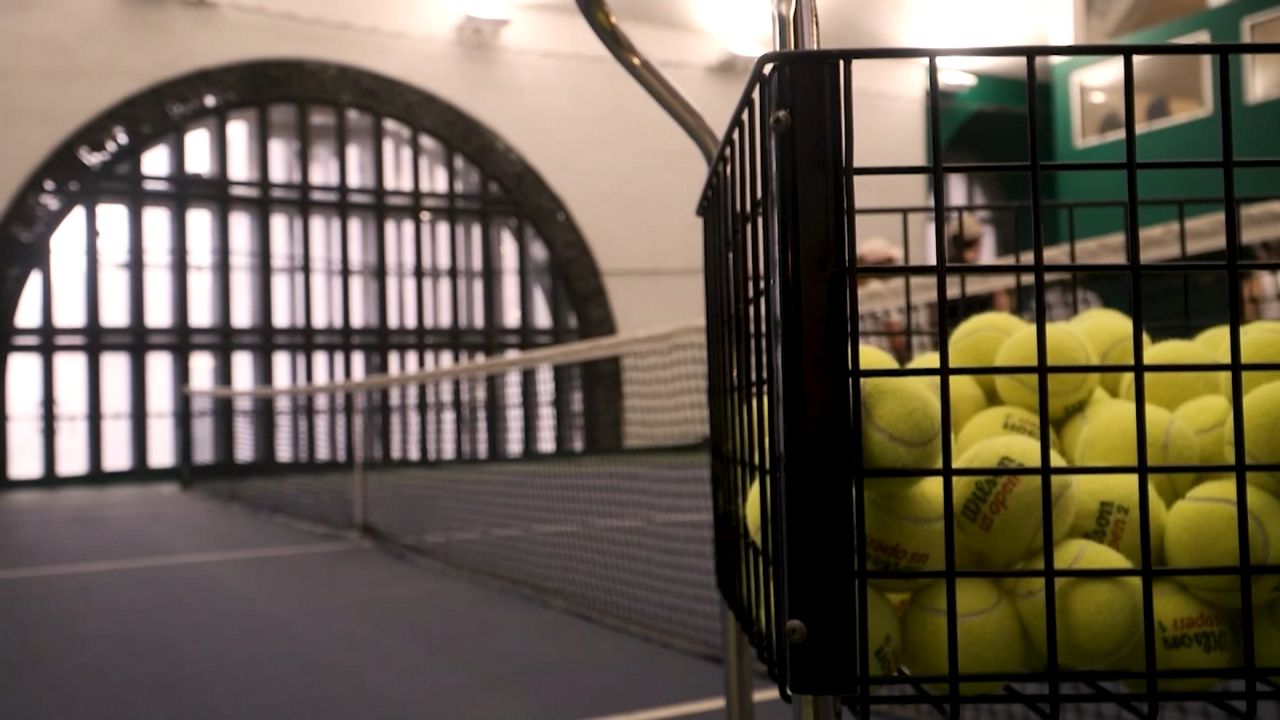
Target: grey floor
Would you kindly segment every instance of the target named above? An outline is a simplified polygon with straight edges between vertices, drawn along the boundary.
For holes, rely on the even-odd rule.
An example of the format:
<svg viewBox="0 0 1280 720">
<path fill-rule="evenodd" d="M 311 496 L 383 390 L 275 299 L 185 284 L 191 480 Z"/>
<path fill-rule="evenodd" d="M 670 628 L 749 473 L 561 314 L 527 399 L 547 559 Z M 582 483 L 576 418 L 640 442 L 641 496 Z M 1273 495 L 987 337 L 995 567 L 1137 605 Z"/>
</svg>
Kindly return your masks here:
<svg viewBox="0 0 1280 720">
<path fill-rule="evenodd" d="M 709 718 L 721 713 L 642 714 L 649 710 L 719 696 L 722 679 L 720 667 L 540 606 L 515 593 L 479 583 L 446 570 L 405 562 L 349 539 L 314 533 L 168 486 L 0 492 L 0 719 L 282 718 L 458 718 L 594 718 L 603 716 Z M 790 708 L 775 700 L 756 705 L 757 719 L 790 717 Z"/>
</svg>

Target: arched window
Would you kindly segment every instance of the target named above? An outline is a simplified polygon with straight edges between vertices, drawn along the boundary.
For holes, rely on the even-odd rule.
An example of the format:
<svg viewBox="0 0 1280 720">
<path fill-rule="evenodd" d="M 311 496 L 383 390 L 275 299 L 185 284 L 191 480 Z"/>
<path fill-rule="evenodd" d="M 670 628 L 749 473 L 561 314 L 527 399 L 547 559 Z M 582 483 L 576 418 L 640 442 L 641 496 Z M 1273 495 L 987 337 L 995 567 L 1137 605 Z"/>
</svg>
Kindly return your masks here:
<svg viewBox="0 0 1280 720">
<path fill-rule="evenodd" d="M 232 456 L 202 459 L 281 464 L 338 462 L 339 444 L 318 442 L 331 427 L 252 427 L 258 439 L 288 433 L 292 442 L 243 443 L 233 438 L 230 417 L 192 418 L 182 387 L 292 385 L 435 367 L 613 331 L 613 321 L 593 259 L 572 221 L 550 189 L 502 140 L 455 108 L 410 86 L 350 68 L 316 63 L 266 61 L 205 71 L 154 87 L 118 105 L 81 129 L 32 176 L 0 223 L 4 331 L 0 466 L 9 480 L 170 474 L 191 450 L 184 441 L 196 421 L 220 439 L 208 452 Z M 458 448 L 426 447 L 409 459 L 456 456 Z"/>
</svg>

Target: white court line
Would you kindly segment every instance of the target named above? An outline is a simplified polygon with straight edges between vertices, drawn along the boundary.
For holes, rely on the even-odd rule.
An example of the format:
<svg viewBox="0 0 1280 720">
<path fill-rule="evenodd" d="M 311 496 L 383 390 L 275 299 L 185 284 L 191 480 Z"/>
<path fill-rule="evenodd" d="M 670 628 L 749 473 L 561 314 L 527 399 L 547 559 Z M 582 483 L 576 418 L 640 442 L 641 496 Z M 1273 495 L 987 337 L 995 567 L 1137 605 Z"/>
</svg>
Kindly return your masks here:
<svg viewBox="0 0 1280 720">
<path fill-rule="evenodd" d="M 649 709 L 597 717 L 587 720 L 667 720 L 718 711 L 726 708 L 726 700 L 721 696 L 702 700 L 692 701 Z M 751 700 L 756 704 L 780 700 L 779 692 L 774 688 L 767 688 L 754 691 Z"/>
<path fill-rule="evenodd" d="M 126 570 L 282 557 L 339 552 L 361 548 L 362 544 L 350 541 L 315 543 L 234 550 L 152 556 L 113 560 L 0 569 L 0 581 L 71 575 L 98 573 Z"/>
</svg>

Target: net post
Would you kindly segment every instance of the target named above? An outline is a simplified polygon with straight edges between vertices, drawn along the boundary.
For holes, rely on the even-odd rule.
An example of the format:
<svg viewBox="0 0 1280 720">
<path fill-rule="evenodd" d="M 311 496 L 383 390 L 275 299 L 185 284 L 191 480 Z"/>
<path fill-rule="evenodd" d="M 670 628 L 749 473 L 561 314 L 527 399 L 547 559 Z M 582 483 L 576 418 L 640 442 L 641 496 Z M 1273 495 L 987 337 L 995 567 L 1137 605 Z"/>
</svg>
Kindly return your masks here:
<svg viewBox="0 0 1280 720">
<path fill-rule="evenodd" d="M 740 628 L 732 611 L 722 599 L 721 606 L 721 617 L 725 681 L 726 717 L 730 720 L 752 720 L 754 713 L 752 697 L 752 659 L 750 643 Z"/>
</svg>

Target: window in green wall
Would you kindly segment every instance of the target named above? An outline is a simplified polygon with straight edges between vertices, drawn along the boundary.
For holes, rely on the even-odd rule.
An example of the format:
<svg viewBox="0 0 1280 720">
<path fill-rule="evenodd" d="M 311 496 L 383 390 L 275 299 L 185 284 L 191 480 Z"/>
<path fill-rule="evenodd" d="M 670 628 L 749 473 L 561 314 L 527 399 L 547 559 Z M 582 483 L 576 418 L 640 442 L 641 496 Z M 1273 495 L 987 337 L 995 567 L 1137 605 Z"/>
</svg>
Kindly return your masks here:
<svg viewBox="0 0 1280 720">
<path fill-rule="evenodd" d="M 1213 111 L 1210 57 L 1206 55 L 1162 55 L 1134 57 L 1134 90 L 1135 126 L 1139 133 L 1209 116 Z M 1075 71 L 1071 77 L 1074 140 L 1077 147 L 1085 147 L 1124 138 L 1125 102 L 1123 66 L 1121 58 L 1117 57 L 1098 62 Z M 1208 32 L 1198 32 L 1172 41 L 1184 43 L 1209 42 Z"/>
<path fill-rule="evenodd" d="M 1244 55 L 1246 84 L 1246 100 L 1250 105 L 1280 99 L 1280 55 L 1273 54 Z M 1242 22 L 1241 38 L 1246 42 L 1261 43 L 1280 43 L 1280 7 L 1246 17 Z"/>
</svg>

